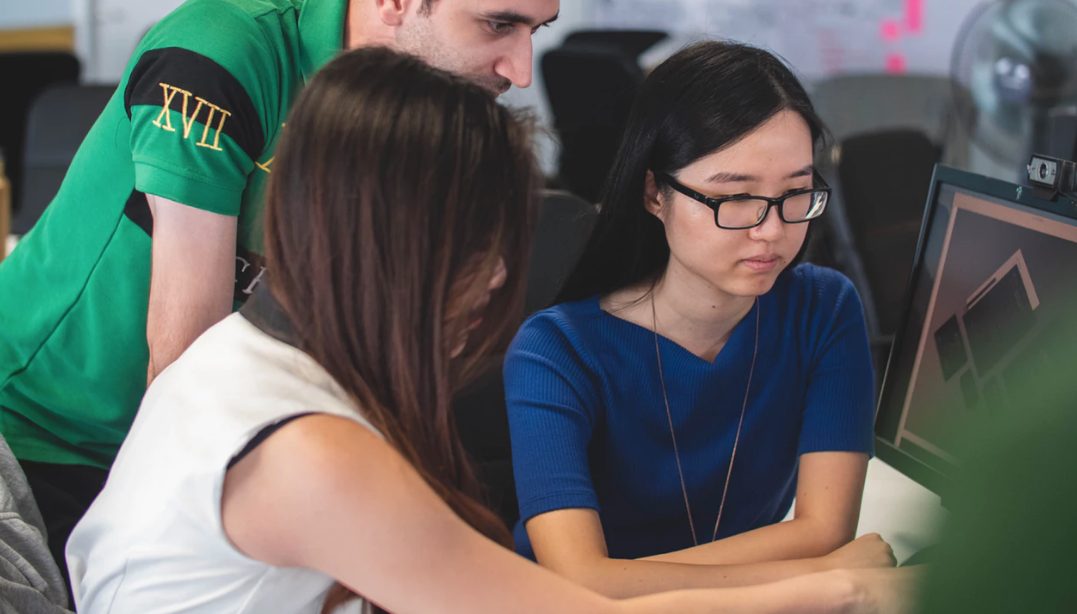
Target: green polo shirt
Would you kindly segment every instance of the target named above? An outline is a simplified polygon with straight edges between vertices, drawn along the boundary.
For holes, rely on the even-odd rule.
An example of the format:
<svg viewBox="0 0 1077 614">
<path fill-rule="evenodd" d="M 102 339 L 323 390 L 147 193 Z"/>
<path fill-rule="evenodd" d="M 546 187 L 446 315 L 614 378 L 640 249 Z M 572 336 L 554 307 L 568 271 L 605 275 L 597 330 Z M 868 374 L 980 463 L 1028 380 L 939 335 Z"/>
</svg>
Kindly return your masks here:
<svg viewBox="0 0 1077 614">
<path fill-rule="evenodd" d="M 60 190 L 42 217 L 0 268 L 0 430 L 19 460 L 109 467 L 127 432 L 145 389 L 148 355 L 146 332 L 153 226 L 145 195 L 151 194 L 205 210 L 238 217 L 235 300 L 237 306 L 249 296 L 265 272 L 262 256 L 262 199 L 280 130 L 297 92 L 317 69 L 342 49 L 347 0 L 189 0 L 152 29 L 136 49 L 119 86 L 78 151 Z"/>
</svg>

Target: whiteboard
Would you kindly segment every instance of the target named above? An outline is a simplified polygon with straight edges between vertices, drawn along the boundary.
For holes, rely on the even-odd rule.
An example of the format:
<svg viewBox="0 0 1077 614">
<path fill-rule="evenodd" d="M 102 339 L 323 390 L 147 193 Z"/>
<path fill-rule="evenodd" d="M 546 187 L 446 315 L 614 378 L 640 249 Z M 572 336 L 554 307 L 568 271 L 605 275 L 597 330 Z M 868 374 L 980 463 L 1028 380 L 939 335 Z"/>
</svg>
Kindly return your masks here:
<svg viewBox="0 0 1077 614">
<path fill-rule="evenodd" d="M 663 29 L 674 35 L 671 44 L 677 46 L 695 38 L 730 38 L 766 48 L 785 58 L 804 79 L 811 80 L 848 73 L 888 73 L 948 74 L 952 47 L 962 22 L 983 0 L 592 0 L 591 22 L 597 27 L 636 29 Z"/>
</svg>

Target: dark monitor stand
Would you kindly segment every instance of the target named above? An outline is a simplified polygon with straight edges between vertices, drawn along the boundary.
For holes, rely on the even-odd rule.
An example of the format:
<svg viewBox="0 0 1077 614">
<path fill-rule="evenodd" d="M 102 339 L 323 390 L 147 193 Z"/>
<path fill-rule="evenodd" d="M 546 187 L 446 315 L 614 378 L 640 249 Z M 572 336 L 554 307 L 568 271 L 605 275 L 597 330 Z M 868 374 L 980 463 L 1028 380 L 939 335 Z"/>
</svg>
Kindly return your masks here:
<svg viewBox="0 0 1077 614">
<path fill-rule="evenodd" d="M 940 166 L 934 171 L 906 301 L 905 315 L 894 342 L 881 389 L 876 422 L 876 456 L 943 498 L 960 462 L 955 453 L 964 434 L 1016 405 L 1013 395 L 1050 364 L 1077 359 L 1077 348 L 1062 350 L 1050 342 L 1060 320 L 1077 318 L 1077 304 L 1072 300 L 1073 272 L 1077 263 L 1077 205 L 1066 196 L 1053 198 L 1030 188 Z M 925 551 L 905 563 L 912 564 L 928 556 Z"/>
</svg>

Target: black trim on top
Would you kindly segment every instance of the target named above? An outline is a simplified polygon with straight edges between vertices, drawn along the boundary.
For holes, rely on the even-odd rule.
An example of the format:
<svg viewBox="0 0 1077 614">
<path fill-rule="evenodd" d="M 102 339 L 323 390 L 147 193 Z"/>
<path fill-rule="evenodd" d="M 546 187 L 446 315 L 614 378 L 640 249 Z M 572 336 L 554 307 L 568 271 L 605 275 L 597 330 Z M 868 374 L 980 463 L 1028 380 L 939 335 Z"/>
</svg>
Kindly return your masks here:
<svg viewBox="0 0 1077 614">
<path fill-rule="evenodd" d="M 254 291 L 250 297 L 239 311 L 243 316 L 257 328 L 277 340 L 295 347 L 299 348 L 298 338 L 295 329 L 283 308 L 269 290 L 267 284 L 261 283 Z"/>
<path fill-rule="evenodd" d="M 280 303 L 273 297 L 266 284 L 260 284 L 240 310 L 241 315 L 261 331 L 277 340 L 298 348 L 294 328 Z M 236 454 L 230 460 L 227 467 L 230 469 L 280 428 L 296 419 L 314 414 L 319 412 L 304 412 L 283 418 L 263 428 Z"/>
<path fill-rule="evenodd" d="M 168 88 L 177 88 L 187 93 L 187 110 L 193 114 L 198 107 L 196 96 L 227 111 L 230 115 L 220 124 L 222 115 L 218 112 L 210 116 L 212 109 L 204 103 L 197 116 L 191 119 L 201 126 L 190 134 L 189 138 L 199 140 L 208 117 L 210 132 L 219 128 L 245 151 L 252 160 L 260 159 L 266 140 L 259 115 L 247 91 L 237 79 L 221 65 L 208 57 L 180 47 L 167 47 L 148 51 L 142 55 L 130 75 L 124 94 L 125 111 L 130 119 L 132 106 L 145 105 L 162 108 L 168 95 L 172 96 L 169 106 L 173 111 L 181 112 L 184 94 Z M 182 126 L 172 128 L 182 131 Z"/>
<path fill-rule="evenodd" d="M 263 428 L 236 454 L 231 458 L 226 469 L 230 469 L 237 463 L 250 453 L 262 443 L 270 436 L 282 427 L 295 420 L 307 416 L 312 415 L 317 412 L 305 412 L 283 418 Z"/>
</svg>

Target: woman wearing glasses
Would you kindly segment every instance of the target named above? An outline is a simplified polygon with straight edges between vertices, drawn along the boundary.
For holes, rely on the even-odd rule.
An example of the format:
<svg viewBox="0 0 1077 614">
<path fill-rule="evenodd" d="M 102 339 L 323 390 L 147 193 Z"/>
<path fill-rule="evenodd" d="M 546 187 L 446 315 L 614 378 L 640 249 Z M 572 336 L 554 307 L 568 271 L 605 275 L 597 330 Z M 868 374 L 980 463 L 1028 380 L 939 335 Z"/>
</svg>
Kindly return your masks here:
<svg viewBox="0 0 1077 614">
<path fill-rule="evenodd" d="M 518 549 L 542 564 L 610 595 L 632 595 L 674 588 L 754 584 L 825 568 L 892 566 L 890 547 L 875 534 L 854 540 L 867 461 L 872 450 L 873 376 L 861 304 L 849 281 L 836 272 L 796 262 L 812 220 L 825 213 L 830 191 L 814 171 L 813 152 L 825 131 L 805 92 L 788 68 L 766 51 L 727 42 L 705 42 L 683 50 L 654 70 L 641 88 L 607 187 L 596 229 L 558 304 L 531 317 L 517 334 L 506 359 L 505 380 L 521 519 L 514 532 Z M 795 515 L 782 522 L 796 496 Z"/>
</svg>

